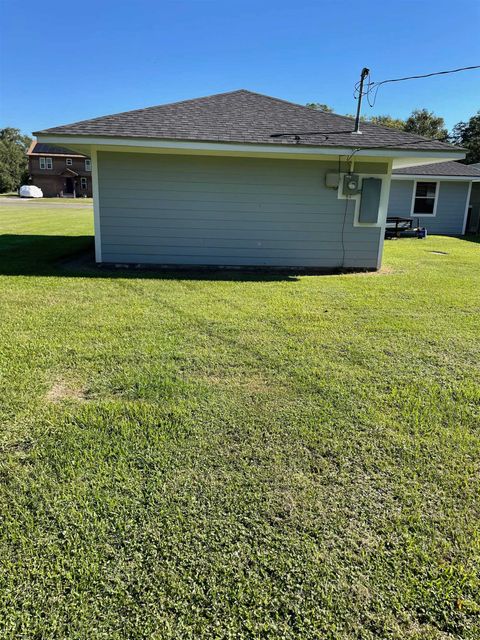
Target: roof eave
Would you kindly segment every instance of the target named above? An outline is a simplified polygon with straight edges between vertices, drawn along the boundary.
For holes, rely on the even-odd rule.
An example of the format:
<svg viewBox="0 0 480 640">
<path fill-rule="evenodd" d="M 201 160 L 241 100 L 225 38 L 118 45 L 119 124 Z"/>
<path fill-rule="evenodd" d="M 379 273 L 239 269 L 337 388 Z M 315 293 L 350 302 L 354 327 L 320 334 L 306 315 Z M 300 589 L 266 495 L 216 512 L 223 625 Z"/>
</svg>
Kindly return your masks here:
<svg viewBox="0 0 480 640">
<path fill-rule="evenodd" d="M 480 174 L 478 177 L 470 175 L 449 175 L 417 173 L 407 174 L 396 174 L 392 173 L 392 179 L 397 180 L 422 180 L 426 181 L 430 180 L 441 181 L 450 181 L 473 182 L 480 182 Z"/>
<path fill-rule="evenodd" d="M 385 158 L 397 159 L 394 163 L 394 168 L 443 162 L 447 160 L 459 160 L 465 158 L 465 153 L 462 149 L 454 147 L 443 149 L 415 149 L 387 147 L 359 148 L 357 140 L 353 141 L 351 146 L 325 146 L 254 143 L 207 141 L 113 136 L 109 135 L 75 135 L 39 131 L 35 133 L 37 142 L 64 145 L 85 155 L 89 155 L 92 148 L 99 150 L 126 151 L 134 150 L 148 152 L 217 155 L 232 155 L 255 156 L 313 158 L 320 156 L 350 156 L 354 151 L 354 157 Z"/>
<path fill-rule="evenodd" d="M 73 152 L 68 154 L 64 154 L 49 152 L 44 152 L 40 153 L 40 152 L 31 153 L 27 152 L 28 157 L 29 156 L 39 156 L 43 157 L 47 156 L 52 157 L 59 157 L 80 158 L 84 158 L 85 156 L 84 154 L 76 153 Z"/>
</svg>

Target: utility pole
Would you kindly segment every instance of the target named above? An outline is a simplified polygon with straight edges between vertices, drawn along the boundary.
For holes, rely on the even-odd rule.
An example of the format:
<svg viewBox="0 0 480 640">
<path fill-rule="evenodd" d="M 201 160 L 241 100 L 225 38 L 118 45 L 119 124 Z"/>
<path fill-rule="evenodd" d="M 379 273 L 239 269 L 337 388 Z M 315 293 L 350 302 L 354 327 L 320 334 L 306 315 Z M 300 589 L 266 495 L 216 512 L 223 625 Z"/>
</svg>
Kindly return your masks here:
<svg viewBox="0 0 480 640">
<path fill-rule="evenodd" d="M 355 125 L 354 132 L 356 134 L 361 134 L 360 127 L 360 122 L 361 106 L 362 102 L 364 81 L 366 77 L 369 73 L 369 68 L 364 67 L 361 72 L 359 90 L 357 109 L 355 121 Z"/>
</svg>

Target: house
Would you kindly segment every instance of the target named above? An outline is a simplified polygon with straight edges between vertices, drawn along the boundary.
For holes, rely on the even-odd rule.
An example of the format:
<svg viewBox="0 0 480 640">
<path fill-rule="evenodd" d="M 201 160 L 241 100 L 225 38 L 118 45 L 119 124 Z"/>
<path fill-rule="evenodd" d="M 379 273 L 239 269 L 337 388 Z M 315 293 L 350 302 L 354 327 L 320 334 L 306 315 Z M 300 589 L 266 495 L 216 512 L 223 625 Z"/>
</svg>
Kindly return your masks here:
<svg viewBox="0 0 480 640">
<path fill-rule="evenodd" d="M 264 95 L 241 90 L 102 117 L 35 132 L 41 144 L 65 145 L 92 158 L 96 259 L 98 263 L 312 268 L 322 270 L 342 269 L 376 269 L 380 267 L 392 169 L 465 158 L 464 150 L 449 144 L 366 122 L 358 133 L 351 118 L 323 112 Z"/>
<path fill-rule="evenodd" d="M 429 233 L 448 235 L 462 235 L 468 231 L 478 230 L 478 214 L 471 204 L 471 196 L 476 194 L 477 184 L 480 188 L 480 171 L 471 165 L 466 165 L 458 162 L 451 161 L 443 163 L 401 168 L 393 170 L 388 209 L 388 216 L 412 218 L 417 222 L 417 226 L 426 227 Z"/>
<path fill-rule="evenodd" d="M 42 189 L 44 196 L 49 197 L 61 196 L 66 197 L 92 197 L 91 159 L 85 155 L 60 146 L 33 141 L 28 151 L 29 183 Z"/>
</svg>

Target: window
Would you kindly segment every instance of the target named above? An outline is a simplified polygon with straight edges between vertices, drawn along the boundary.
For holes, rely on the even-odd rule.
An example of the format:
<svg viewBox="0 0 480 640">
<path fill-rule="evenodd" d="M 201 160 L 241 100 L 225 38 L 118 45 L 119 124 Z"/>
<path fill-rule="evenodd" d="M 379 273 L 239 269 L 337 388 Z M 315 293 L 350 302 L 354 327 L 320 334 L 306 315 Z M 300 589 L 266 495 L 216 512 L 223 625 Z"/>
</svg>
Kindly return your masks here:
<svg viewBox="0 0 480 640">
<path fill-rule="evenodd" d="M 73 162 L 72 159 L 73 158 L 66 158 L 66 164 L 67 166 L 71 166 Z"/>
<path fill-rule="evenodd" d="M 435 216 L 436 212 L 436 207 L 438 196 L 438 182 L 430 182 L 416 181 L 414 188 L 414 192 L 411 215 L 424 216 Z"/>
<path fill-rule="evenodd" d="M 81 177 L 80 181 L 80 185 L 82 190 L 86 190 L 87 188 L 87 178 L 85 177 Z"/>
<path fill-rule="evenodd" d="M 52 169 L 53 167 L 53 162 L 51 157 L 40 157 L 39 162 L 40 169 Z"/>
<path fill-rule="evenodd" d="M 91 159 L 87 159 L 89 158 L 85 159 L 85 170 L 87 171 L 91 171 Z"/>
</svg>

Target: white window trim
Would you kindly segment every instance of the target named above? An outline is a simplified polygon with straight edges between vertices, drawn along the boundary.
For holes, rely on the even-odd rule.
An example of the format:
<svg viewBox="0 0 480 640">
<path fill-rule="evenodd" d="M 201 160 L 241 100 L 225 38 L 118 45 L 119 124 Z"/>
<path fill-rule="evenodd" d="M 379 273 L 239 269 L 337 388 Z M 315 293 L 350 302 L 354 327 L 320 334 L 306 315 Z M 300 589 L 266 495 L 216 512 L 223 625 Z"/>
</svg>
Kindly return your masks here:
<svg viewBox="0 0 480 640">
<path fill-rule="evenodd" d="M 68 166 L 72 166 L 73 162 L 72 158 L 66 158 L 66 165 Z"/>
<path fill-rule="evenodd" d="M 92 164 L 91 159 L 86 158 L 85 161 L 85 171 L 91 171 Z M 87 165 L 88 163 L 88 167 Z"/>
<path fill-rule="evenodd" d="M 40 157 L 39 160 L 39 167 L 41 170 L 45 170 L 46 168 L 46 158 L 44 157 Z"/>
<path fill-rule="evenodd" d="M 440 180 L 424 179 L 414 179 L 412 198 L 411 203 L 410 217 L 416 218 L 420 217 L 424 217 L 431 218 L 436 217 L 437 207 L 439 198 L 440 186 Z M 430 183 L 435 183 L 436 185 L 434 203 L 433 213 L 415 213 L 414 210 L 416 195 L 417 184 L 425 182 Z"/>
<path fill-rule="evenodd" d="M 50 157 L 46 157 L 45 159 L 46 167 L 44 167 L 48 170 L 52 170 L 53 168 L 53 159 Z"/>
<path fill-rule="evenodd" d="M 80 179 L 80 185 L 82 189 L 87 189 L 88 187 L 88 181 L 87 177 L 82 176 Z"/>
</svg>

